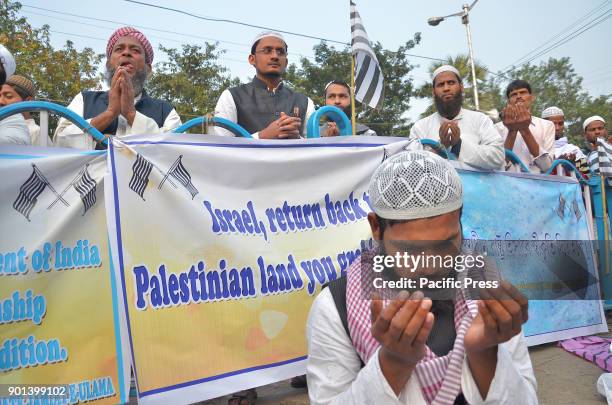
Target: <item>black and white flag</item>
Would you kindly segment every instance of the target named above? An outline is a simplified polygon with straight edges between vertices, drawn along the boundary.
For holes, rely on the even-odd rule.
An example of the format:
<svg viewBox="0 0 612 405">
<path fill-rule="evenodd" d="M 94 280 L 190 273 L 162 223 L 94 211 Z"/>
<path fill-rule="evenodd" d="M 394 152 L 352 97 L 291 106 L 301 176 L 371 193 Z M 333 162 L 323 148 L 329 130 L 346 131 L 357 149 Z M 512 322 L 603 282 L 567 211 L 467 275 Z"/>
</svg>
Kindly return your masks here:
<svg viewBox="0 0 612 405">
<path fill-rule="evenodd" d="M 33 165 L 33 172 L 29 177 L 20 187 L 18 196 L 13 204 L 13 208 L 25 216 L 28 221 L 30 221 L 29 217 L 32 210 L 35 206 L 38 198 L 45 189 L 48 184 L 47 180 L 44 177 L 39 171 L 35 165 Z"/>
<path fill-rule="evenodd" d="M 77 192 L 78 192 L 83 203 L 84 208 L 83 215 L 96 203 L 96 192 L 97 184 L 94 179 L 90 176 L 86 166 L 83 173 L 79 179 L 73 183 L 73 186 Z"/>
<path fill-rule="evenodd" d="M 182 160 L 183 155 L 180 155 L 177 159 L 173 164 L 164 178 L 160 183 L 159 187 L 160 191 L 162 187 L 168 176 L 171 176 L 180 182 L 187 190 L 191 195 L 193 199 L 199 192 L 192 183 L 190 174 L 183 165 Z"/>
<path fill-rule="evenodd" d="M 597 138 L 597 149 L 589 155 L 589 163 L 592 172 L 601 174 L 601 176 L 606 177 L 612 177 L 612 145 L 606 142 L 601 138 Z"/>
<path fill-rule="evenodd" d="M 138 154 L 135 162 L 132 167 L 133 173 L 129 183 L 129 188 L 138 194 L 144 200 L 143 194 L 147 186 L 149 181 L 149 177 L 153 167 L 153 164 L 139 154 Z"/>
<path fill-rule="evenodd" d="M 360 16 L 356 9 L 355 3 L 351 0 L 350 7 L 351 35 L 352 33 L 351 46 L 352 55 L 355 57 L 355 99 L 358 101 L 368 105 L 372 108 L 381 108 L 383 104 L 384 94 L 384 79 L 377 58 L 368 38 L 366 31 Z"/>
</svg>

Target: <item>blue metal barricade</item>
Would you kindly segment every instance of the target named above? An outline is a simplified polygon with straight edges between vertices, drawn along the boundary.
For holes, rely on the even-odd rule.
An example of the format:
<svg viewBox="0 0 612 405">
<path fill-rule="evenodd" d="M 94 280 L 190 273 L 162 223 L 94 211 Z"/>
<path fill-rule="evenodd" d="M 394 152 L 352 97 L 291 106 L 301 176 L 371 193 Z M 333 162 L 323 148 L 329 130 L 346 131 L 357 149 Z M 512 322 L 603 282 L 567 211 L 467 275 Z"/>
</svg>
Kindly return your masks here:
<svg viewBox="0 0 612 405">
<path fill-rule="evenodd" d="M 332 119 L 337 125 L 341 136 L 347 136 L 352 135 L 352 127 L 348 118 L 344 112 L 335 106 L 325 106 L 316 110 L 310 117 L 307 123 L 307 138 L 320 138 L 320 120 L 325 117 Z"/>
<path fill-rule="evenodd" d="M 57 104 L 41 101 L 28 101 L 11 104 L 5 107 L 0 108 L 0 120 L 19 113 L 39 111 L 49 111 L 69 120 L 86 133 L 90 134 L 97 141 L 107 144 L 108 140 L 101 132 L 91 125 L 84 119 L 80 116 L 67 108 Z"/>
<path fill-rule="evenodd" d="M 252 138 L 251 134 L 247 131 L 241 126 L 233 122 L 223 118 L 217 117 L 207 118 L 209 117 L 202 116 L 190 120 L 180 126 L 173 131 L 175 133 L 183 133 L 192 127 L 210 125 L 218 126 L 225 129 L 229 130 L 237 136 L 247 138 Z"/>
</svg>

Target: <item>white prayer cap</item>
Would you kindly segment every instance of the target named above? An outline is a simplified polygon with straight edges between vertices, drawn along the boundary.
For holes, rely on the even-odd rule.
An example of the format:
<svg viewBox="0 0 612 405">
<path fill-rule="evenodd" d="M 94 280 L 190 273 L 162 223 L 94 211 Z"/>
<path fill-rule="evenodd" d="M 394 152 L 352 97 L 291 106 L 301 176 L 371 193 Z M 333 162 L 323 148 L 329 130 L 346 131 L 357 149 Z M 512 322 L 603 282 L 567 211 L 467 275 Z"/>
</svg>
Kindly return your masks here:
<svg viewBox="0 0 612 405">
<path fill-rule="evenodd" d="M 0 45 L 0 61 L 3 65 L 7 78 L 15 73 L 16 67 L 16 63 L 14 58 L 8 49 L 1 44 Z"/>
<path fill-rule="evenodd" d="M 381 218 L 399 220 L 407 220 L 432 217 L 455 211 L 462 206 L 462 182 L 457 172 L 449 162 L 436 154 L 423 150 L 400 152 L 386 160 L 378 167 L 373 175 L 369 185 L 369 196 L 371 205 L 375 213 Z"/>
<path fill-rule="evenodd" d="M 432 80 L 435 81 L 435 78 L 440 74 L 444 72 L 451 72 L 457 75 L 458 78 L 462 78 L 458 70 L 454 67 L 450 65 L 444 65 L 439 67 L 433 72 L 432 76 Z"/>
<path fill-rule="evenodd" d="M 281 40 L 286 44 L 286 42 L 284 38 L 280 33 L 272 31 L 264 31 L 260 33 L 253 39 L 251 46 L 252 47 L 258 41 L 266 37 L 273 37 L 277 38 Z"/>
<path fill-rule="evenodd" d="M 602 121 L 605 125 L 606 121 L 600 116 L 594 115 L 596 116 L 592 116 L 586 119 L 583 124 L 583 130 L 586 131 L 587 126 L 593 122 L 596 121 Z"/>
<path fill-rule="evenodd" d="M 545 119 L 550 117 L 553 116 L 564 116 L 564 115 L 563 111 L 559 108 L 555 106 L 551 106 L 543 110 L 542 113 L 541 118 Z"/>
</svg>

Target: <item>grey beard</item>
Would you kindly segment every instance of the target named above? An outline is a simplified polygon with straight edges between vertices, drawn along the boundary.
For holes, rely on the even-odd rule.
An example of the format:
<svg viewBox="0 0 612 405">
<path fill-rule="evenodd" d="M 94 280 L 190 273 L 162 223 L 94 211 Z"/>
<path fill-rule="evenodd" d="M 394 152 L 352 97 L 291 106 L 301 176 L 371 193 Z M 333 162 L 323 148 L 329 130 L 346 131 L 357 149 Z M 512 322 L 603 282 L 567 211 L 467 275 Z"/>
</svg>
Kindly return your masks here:
<svg viewBox="0 0 612 405">
<path fill-rule="evenodd" d="M 434 96 L 434 100 L 436 108 L 439 114 L 448 119 L 454 118 L 459 112 L 462 106 L 463 102 L 463 92 L 459 92 L 454 98 L 447 102 L 445 102 L 440 98 L 438 96 Z"/>
<path fill-rule="evenodd" d="M 132 77 L 131 75 L 131 80 L 134 91 L 134 95 L 137 96 L 141 94 L 144 88 L 147 78 L 147 74 L 146 69 L 142 69 L 136 71 Z M 111 87 L 112 79 L 117 69 L 112 69 L 107 66 L 104 74 L 104 78 L 109 88 Z"/>
</svg>

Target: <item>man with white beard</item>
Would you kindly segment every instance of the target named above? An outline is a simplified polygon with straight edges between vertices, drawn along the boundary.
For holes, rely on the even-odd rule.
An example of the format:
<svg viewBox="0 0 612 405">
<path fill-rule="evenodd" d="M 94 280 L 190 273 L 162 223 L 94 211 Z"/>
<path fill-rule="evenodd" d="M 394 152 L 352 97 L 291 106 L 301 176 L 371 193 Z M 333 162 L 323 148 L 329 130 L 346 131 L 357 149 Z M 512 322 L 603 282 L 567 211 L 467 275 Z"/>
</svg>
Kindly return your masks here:
<svg viewBox="0 0 612 405">
<path fill-rule="evenodd" d="M 83 117 L 94 127 L 107 136 L 122 136 L 130 134 L 152 134 L 171 131 L 181 125 L 181 120 L 174 108 L 165 100 L 151 98 L 144 90 L 144 85 L 151 72 L 154 53 L 151 44 L 141 32 L 131 27 L 123 27 L 116 30 L 109 39 L 106 50 L 106 78 L 109 91 L 83 91 L 73 99 L 68 108 Z M 65 119 L 60 119 L 53 139 L 56 145 L 84 149 L 105 149 L 105 144 L 95 142 L 93 138 Z"/>
</svg>

